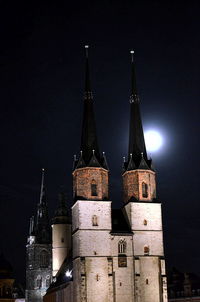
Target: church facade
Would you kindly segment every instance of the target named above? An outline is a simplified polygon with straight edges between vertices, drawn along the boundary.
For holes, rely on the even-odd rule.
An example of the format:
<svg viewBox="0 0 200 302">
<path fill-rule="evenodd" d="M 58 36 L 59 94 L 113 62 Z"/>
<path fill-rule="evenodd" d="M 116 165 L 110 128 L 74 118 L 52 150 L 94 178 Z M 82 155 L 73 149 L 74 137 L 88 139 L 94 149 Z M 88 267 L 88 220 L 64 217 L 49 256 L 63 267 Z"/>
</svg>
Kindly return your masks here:
<svg viewBox="0 0 200 302">
<path fill-rule="evenodd" d="M 53 221 L 52 228 L 53 242 L 52 240 L 53 252 L 52 262 L 53 268 L 53 280 L 43 299 L 47 302 L 132 302 L 167 302 L 167 285 L 163 244 L 163 238 L 161 204 L 156 195 L 156 176 L 152 161 L 147 155 L 140 112 L 140 103 L 137 90 L 133 51 L 131 56 L 132 83 L 130 101 L 130 114 L 129 145 L 126 159 L 124 158 L 122 175 L 123 185 L 123 206 L 119 209 L 113 209 L 109 196 L 109 171 L 105 154 L 100 152 L 97 136 L 94 113 L 94 101 L 90 83 L 88 53 L 88 46 L 86 46 L 86 67 L 83 120 L 80 152 L 79 156 L 74 158 L 73 177 L 73 198 L 74 202 L 71 211 L 72 225 L 67 214 L 63 209 L 65 207 L 64 203 Z"/>
</svg>

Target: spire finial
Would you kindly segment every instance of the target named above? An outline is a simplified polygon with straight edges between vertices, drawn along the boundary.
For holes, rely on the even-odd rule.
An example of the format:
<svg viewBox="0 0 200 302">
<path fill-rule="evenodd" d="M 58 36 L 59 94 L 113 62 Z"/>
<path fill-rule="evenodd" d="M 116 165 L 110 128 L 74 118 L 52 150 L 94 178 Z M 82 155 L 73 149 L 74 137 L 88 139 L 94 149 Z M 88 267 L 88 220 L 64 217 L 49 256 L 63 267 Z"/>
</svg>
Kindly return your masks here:
<svg viewBox="0 0 200 302">
<path fill-rule="evenodd" d="M 40 199 L 40 204 L 41 204 L 43 199 L 44 193 L 44 174 L 45 170 L 46 169 L 42 168 L 42 175 L 41 184 Z"/>
<path fill-rule="evenodd" d="M 131 61 L 133 64 L 134 56 L 134 50 L 132 50 L 130 51 L 131 57 Z"/>
<path fill-rule="evenodd" d="M 131 57 L 131 71 L 132 69 L 131 74 L 131 90 L 130 103 L 137 102 L 139 101 L 138 92 L 137 94 L 136 78 L 135 72 L 134 59 L 134 50 L 132 50 L 130 51 Z"/>
<path fill-rule="evenodd" d="M 92 95 L 90 82 L 89 67 L 89 53 L 88 48 L 89 50 L 89 45 L 85 45 L 85 55 L 86 59 L 85 76 L 85 98 L 86 100 L 91 99 L 92 99 Z"/>
<path fill-rule="evenodd" d="M 89 45 L 85 45 L 85 53 L 87 60 L 89 55 L 88 48 L 89 50 Z"/>
</svg>

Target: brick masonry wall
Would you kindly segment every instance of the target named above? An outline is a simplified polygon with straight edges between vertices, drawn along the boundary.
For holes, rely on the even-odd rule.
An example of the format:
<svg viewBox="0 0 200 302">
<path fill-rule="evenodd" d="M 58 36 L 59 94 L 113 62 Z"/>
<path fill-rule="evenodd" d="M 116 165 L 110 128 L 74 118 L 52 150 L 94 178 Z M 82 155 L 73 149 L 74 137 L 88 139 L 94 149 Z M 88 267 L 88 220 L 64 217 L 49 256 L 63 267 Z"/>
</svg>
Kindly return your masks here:
<svg viewBox="0 0 200 302">
<path fill-rule="evenodd" d="M 73 173 L 73 194 L 74 198 L 76 197 L 80 197 L 80 199 L 99 200 L 104 200 L 109 198 L 108 185 L 108 171 L 102 168 L 87 167 L 85 168 L 76 169 Z M 95 182 L 97 186 L 97 196 L 93 196 L 91 190 L 91 185 L 94 181 Z"/>
<path fill-rule="evenodd" d="M 156 197 L 156 187 L 155 176 L 155 172 L 154 172 L 150 170 L 130 170 L 132 171 L 128 171 L 123 174 L 123 188 L 124 200 L 125 204 L 127 202 L 133 197 L 139 200 L 144 201 L 152 201 L 154 197 L 155 199 Z M 142 193 L 142 185 L 143 181 L 148 187 L 148 196 L 144 197 Z"/>
</svg>

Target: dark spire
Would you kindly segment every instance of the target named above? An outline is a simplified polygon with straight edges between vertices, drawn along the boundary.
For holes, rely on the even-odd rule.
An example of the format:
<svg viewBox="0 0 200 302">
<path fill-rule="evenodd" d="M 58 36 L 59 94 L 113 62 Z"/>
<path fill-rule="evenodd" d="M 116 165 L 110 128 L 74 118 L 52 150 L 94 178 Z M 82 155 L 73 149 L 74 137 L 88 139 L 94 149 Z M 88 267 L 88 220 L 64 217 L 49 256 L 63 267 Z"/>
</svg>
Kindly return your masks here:
<svg viewBox="0 0 200 302">
<path fill-rule="evenodd" d="M 93 106 L 93 99 L 90 82 L 89 71 L 89 67 L 88 50 L 89 46 L 87 44 L 85 47 L 86 64 L 85 85 L 84 107 L 83 120 L 82 129 L 81 144 L 82 156 L 85 162 L 86 166 L 88 165 L 93 154 L 92 150 L 95 150 L 95 154 L 98 160 L 100 158 L 99 153 L 99 149 L 97 140 L 96 129 L 94 113 Z"/>
<path fill-rule="evenodd" d="M 89 46 L 87 45 L 85 45 L 85 55 L 86 59 L 85 74 L 85 99 L 93 99 L 91 88 L 90 78 L 89 67 L 89 51 L 88 53 Z"/>
<path fill-rule="evenodd" d="M 45 196 L 46 198 L 45 194 L 44 181 L 44 167 L 42 170 L 41 188 L 40 193 L 40 199 L 39 203 L 42 204 L 42 203 L 46 203 Z"/>
<path fill-rule="evenodd" d="M 58 207 L 55 212 L 54 218 L 52 219 L 52 223 L 55 224 L 69 224 L 71 223 L 70 218 L 68 212 L 66 201 L 66 196 L 64 192 L 60 192 L 58 197 L 59 199 L 59 203 Z"/>
<path fill-rule="evenodd" d="M 141 116 L 140 111 L 139 100 L 138 91 L 137 93 L 136 79 L 134 61 L 133 57 L 134 51 L 131 51 L 131 66 L 132 74 L 131 83 L 130 110 L 130 119 L 129 140 L 129 161 L 130 159 L 130 154 L 132 154 L 133 158 L 133 159 L 136 163 L 140 162 L 141 158 L 141 153 L 143 153 L 144 161 L 148 161 L 145 143 L 143 130 Z"/>
<path fill-rule="evenodd" d="M 36 224 L 34 230 L 35 235 L 36 237 L 36 241 L 39 243 L 50 243 L 51 237 L 49 222 L 48 211 L 44 182 L 44 169 L 42 169 L 41 189 L 40 192 L 40 199 L 37 208 L 37 215 Z"/>
</svg>

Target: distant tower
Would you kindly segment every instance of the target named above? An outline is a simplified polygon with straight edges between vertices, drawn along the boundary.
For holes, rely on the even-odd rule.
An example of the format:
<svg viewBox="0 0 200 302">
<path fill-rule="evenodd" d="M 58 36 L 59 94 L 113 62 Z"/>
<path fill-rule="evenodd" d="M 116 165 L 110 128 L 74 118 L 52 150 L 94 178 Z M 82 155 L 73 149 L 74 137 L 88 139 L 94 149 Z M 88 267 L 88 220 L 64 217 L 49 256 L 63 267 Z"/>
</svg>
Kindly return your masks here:
<svg viewBox="0 0 200 302">
<path fill-rule="evenodd" d="M 156 198 L 156 189 L 155 172 L 152 167 L 152 162 L 148 159 L 145 144 L 142 123 L 140 113 L 139 97 L 137 92 L 135 72 L 133 57 L 133 51 L 131 51 L 132 59 L 131 65 L 132 67 L 132 88 L 130 100 L 130 124 L 128 161 L 124 162 L 123 173 L 123 187 L 125 208 L 133 233 L 133 251 L 134 259 L 135 281 L 135 298 L 134 302 L 167 302 L 167 290 L 163 242 L 162 218 L 161 211 L 161 204 Z"/>
<path fill-rule="evenodd" d="M 105 157 L 105 154 L 101 155 L 99 149 L 97 138 L 94 114 L 93 105 L 93 98 L 90 85 L 88 57 L 88 46 L 85 46 L 86 56 L 86 76 L 84 102 L 84 108 L 81 143 L 81 149 L 79 158 L 74 162 L 73 181 L 73 185 L 74 205 L 72 206 L 73 262 L 73 278 L 74 282 L 73 289 L 73 302 L 88 301 L 96 302 L 97 301 L 107 301 L 106 298 L 112 290 L 109 282 L 108 267 L 110 263 L 107 256 L 110 252 L 108 243 L 109 233 L 111 230 L 111 202 L 107 200 L 109 199 L 108 186 L 108 169 Z M 100 285 L 104 284 L 104 288 Z"/>
<path fill-rule="evenodd" d="M 55 213 L 54 217 L 52 221 L 52 255 L 53 277 L 55 277 L 58 271 L 66 258 L 70 256 L 71 248 L 71 219 L 69 216 L 67 209 L 65 195 L 63 192 L 59 194 L 59 206 Z"/>
<path fill-rule="evenodd" d="M 51 229 L 49 224 L 48 211 L 45 193 L 44 182 L 44 168 L 42 171 L 42 176 L 40 198 L 37 208 L 36 222 L 34 221 L 34 217 L 31 217 L 30 222 L 29 235 L 27 240 L 26 251 L 27 260 L 26 261 L 26 301 L 31 302 L 41 302 L 42 298 L 45 293 L 51 282 L 52 274 L 52 258 Z"/>
</svg>

